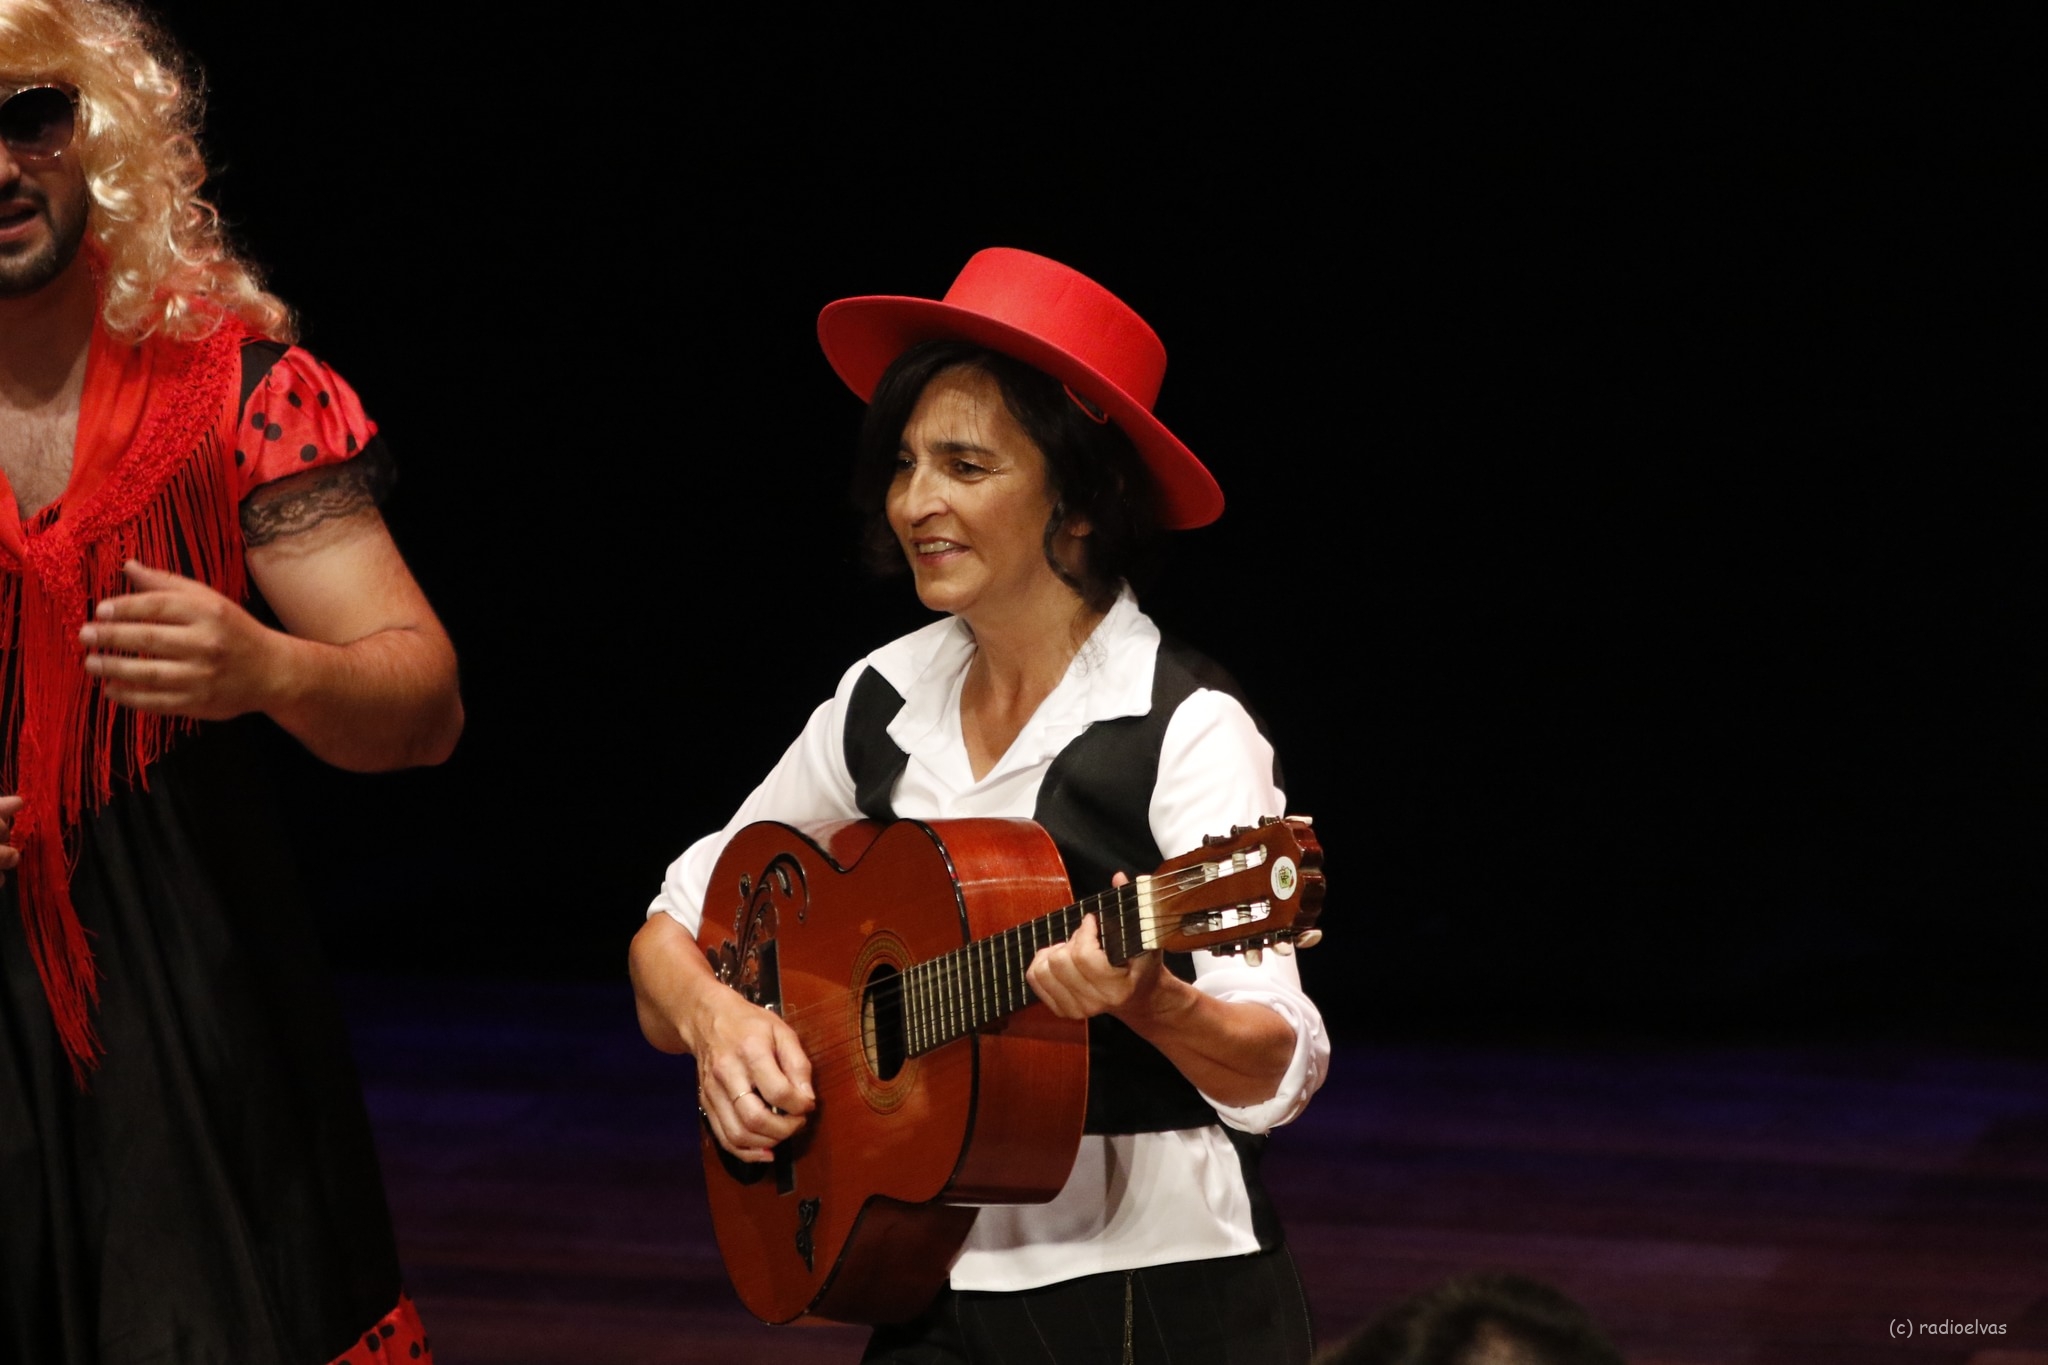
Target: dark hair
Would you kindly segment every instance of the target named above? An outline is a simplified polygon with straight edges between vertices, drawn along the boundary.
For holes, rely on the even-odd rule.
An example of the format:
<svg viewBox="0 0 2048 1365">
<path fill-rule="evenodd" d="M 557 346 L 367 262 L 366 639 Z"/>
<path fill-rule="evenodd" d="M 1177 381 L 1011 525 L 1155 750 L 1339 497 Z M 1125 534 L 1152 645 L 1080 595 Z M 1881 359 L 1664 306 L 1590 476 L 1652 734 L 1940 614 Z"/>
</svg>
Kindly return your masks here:
<svg viewBox="0 0 2048 1365">
<path fill-rule="evenodd" d="M 911 347 L 891 365 L 877 384 L 861 430 L 852 489 L 853 501 L 864 518 L 863 549 L 871 567 L 882 574 L 904 570 L 904 557 L 885 514 L 904 429 L 927 384 L 944 371 L 965 367 L 988 374 L 997 383 L 1009 411 L 1045 457 L 1048 492 L 1054 504 L 1042 536 L 1045 556 L 1054 573 L 1096 610 L 1107 609 L 1124 582 L 1141 580 L 1157 556 L 1157 496 L 1150 475 L 1129 438 L 1115 423 L 1096 422 L 1068 393 L 1061 382 L 1030 365 L 986 348 L 958 341 L 930 341 Z M 1091 525 L 1078 577 L 1059 562 L 1053 551 L 1059 530 L 1077 515 Z"/>
<path fill-rule="evenodd" d="M 1553 1287 L 1512 1274 L 1476 1274 L 1456 1278 L 1390 1308 L 1346 1342 L 1318 1359 L 1318 1365 L 1463 1365 L 1500 1357 L 1487 1347 L 1502 1342 L 1514 1350 L 1507 1358 L 1533 1365 L 1626 1365 L 1622 1356 L 1600 1332 L 1582 1308 Z"/>
</svg>

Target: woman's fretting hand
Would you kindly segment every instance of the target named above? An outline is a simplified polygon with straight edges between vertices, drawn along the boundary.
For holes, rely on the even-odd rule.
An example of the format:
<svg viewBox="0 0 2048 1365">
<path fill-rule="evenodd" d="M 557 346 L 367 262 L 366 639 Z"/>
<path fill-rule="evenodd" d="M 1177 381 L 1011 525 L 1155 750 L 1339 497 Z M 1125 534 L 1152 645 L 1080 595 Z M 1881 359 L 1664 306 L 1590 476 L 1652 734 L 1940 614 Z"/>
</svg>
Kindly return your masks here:
<svg viewBox="0 0 2048 1365">
<path fill-rule="evenodd" d="M 1106 1013 L 1130 1020 L 1130 1016 L 1152 1016 L 1193 1002 L 1175 998 L 1193 989 L 1164 970 L 1161 953 L 1144 952 L 1120 967 L 1110 963 L 1101 945 L 1098 917 L 1090 912 L 1067 942 L 1039 949 L 1025 975 L 1035 997 L 1059 1017 L 1083 1019 Z M 1120 887 L 1129 883 L 1124 873 L 1115 874 L 1112 885 Z"/>
<path fill-rule="evenodd" d="M 1057 1015 L 1072 1019 L 1111 1013 L 1162 1052 L 1203 1094 L 1220 1104 L 1238 1106 L 1261 1103 L 1275 1095 L 1293 1055 L 1296 1040 L 1293 1027 L 1282 1015 L 1260 1003 L 1218 1000 L 1164 969 L 1162 953 L 1146 951 L 1119 968 L 1110 964 L 1101 946 L 1096 917 L 1088 914 L 1068 942 L 1039 950 L 1025 976 L 1036 997 Z M 1128 880 L 1118 873 L 1114 884 L 1121 886 Z"/>
</svg>

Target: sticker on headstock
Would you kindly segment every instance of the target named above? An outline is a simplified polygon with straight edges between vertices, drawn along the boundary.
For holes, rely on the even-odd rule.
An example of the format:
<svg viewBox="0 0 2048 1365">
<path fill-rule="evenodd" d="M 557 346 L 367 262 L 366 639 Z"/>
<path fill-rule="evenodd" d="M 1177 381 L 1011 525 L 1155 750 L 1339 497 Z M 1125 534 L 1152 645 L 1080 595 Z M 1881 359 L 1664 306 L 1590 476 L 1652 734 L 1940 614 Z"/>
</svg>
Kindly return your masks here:
<svg viewBox="0 0 2048 1365">
<path fill-rule="evenodd" d="M 1296 865 L 1292 857 L 1282 856 L 1273 861 L 1271 868 L 1271 883 L 1276 899 L 1283 900 L 1291 899 L 1296 891 L 1298 879 Z"/>
</svg>

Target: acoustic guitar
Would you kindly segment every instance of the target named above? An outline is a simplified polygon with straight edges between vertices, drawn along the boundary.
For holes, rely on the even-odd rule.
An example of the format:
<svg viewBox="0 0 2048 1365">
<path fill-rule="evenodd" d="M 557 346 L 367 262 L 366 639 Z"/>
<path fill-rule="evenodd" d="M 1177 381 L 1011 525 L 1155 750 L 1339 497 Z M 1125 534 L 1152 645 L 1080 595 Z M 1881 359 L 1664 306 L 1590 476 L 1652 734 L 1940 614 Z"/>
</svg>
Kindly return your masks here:
<svg viewBox="0 0 2048 1365">
<path fill-rule="evenodd" d="M 1144 951 L 1261 951 L 1275 943 L 1314 944 L 1323 888 L 1321 848 L 1304 817 L 1236 829 L 1130 883 L 1073 904 L 1062 861 L 1045 830 L 1029 820 L 853 821 L 803 830 L 769 821 L 744 828 L 725 849 L 712 875 L 699 942 L 721 980 L 787 1021 L 811 1058 L 816 1106 L 802 1130 L 778 1146 L 773 1164 L 734 1160 L 704 1126 L 700 1139 L 717 1243 L 745 1307 L 769 1324 L 809 1315 L 850 1322 L 904 1321 L 931 1301 L 981 1204 L 1045 1203 L 1063 1188 L 1082 1138 L 1088 1079 L 1087 1026 L 1035 1004 L 1024 974 L 1038 948 L 1067 940 L 1088 913 L 1098 915 L 1103 951 L 1117 965 Z"/>
</svg>

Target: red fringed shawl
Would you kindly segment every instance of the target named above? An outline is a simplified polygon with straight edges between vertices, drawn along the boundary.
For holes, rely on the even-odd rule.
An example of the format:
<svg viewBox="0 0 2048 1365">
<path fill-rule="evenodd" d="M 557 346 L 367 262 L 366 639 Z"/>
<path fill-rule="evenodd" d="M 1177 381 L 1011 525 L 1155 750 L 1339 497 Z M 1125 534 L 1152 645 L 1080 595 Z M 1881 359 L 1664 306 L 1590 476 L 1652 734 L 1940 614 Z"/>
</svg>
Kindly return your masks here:
<svg viewBox="0 0 2048 1365">
<path fill-rule="evenodd" d="M 146 768 L 194 721 L 112 706 L 84 668 L 78 633 L 97 601 L 129 590 L 122 567 L 129 558 L 196 578 L 235 601 L 243 598 L 245 578 L 231 450 L 236 432 L 241 327 L 229 318 L 214 335 L 194 344 L 151 339 L 134 347 L 93 331 L 72 472 L 55 517 L 46 512 L 26 524 L 0 514 L 0 657 L 8 712 L 0 721 L 10 742 L 0 763 L 0 791 L 25 798 L 10 840 L 21 852 L 19 896 L 26 935 L 64 1048 L 81 1085 L 102 1051 L 91 1016 L 99 991 L 91 944 L 72 903 L 69 881 L 78 856 L 81 820 L 111 799 L 117 765 L 124 783 L 147 785 Z"/>
</svg>

